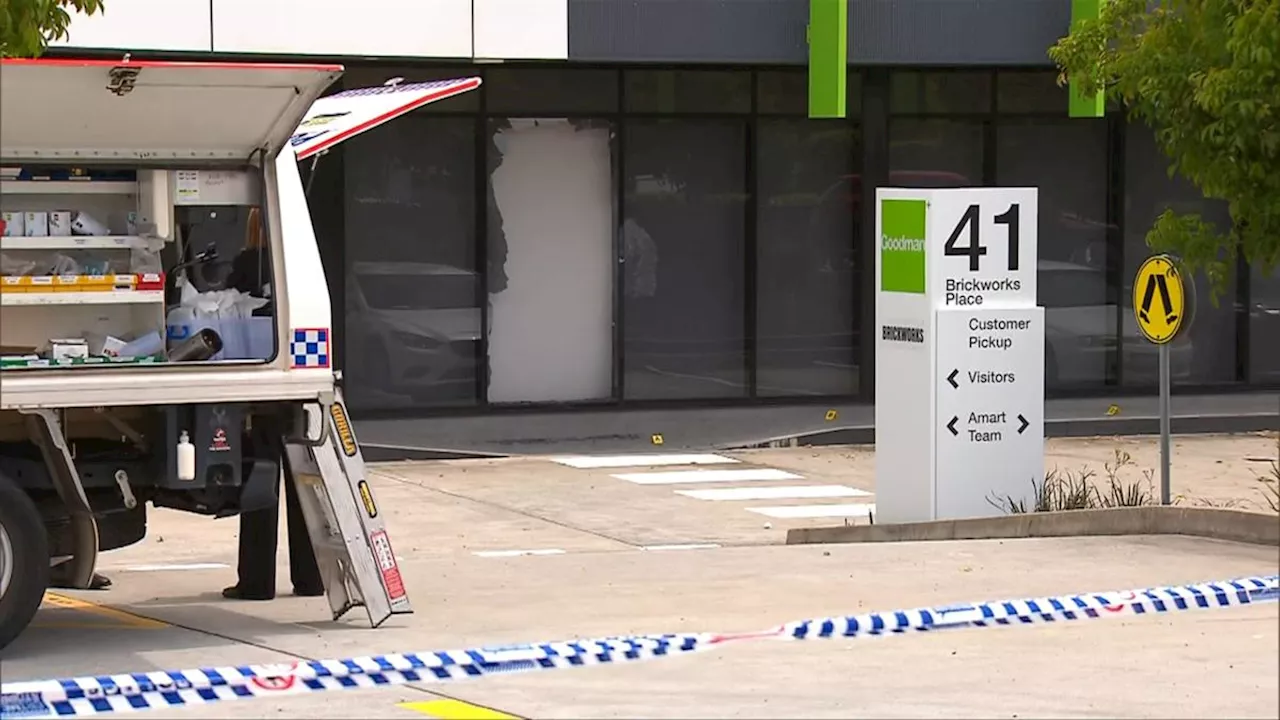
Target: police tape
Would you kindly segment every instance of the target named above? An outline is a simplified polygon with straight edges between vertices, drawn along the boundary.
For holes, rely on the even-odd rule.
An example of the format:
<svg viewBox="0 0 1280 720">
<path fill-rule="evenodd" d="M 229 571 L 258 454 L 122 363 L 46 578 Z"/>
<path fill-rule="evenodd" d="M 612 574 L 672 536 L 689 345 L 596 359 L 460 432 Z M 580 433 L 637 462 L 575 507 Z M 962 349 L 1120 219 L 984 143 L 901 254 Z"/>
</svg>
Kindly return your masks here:
<svg viewBox="0 0 1280 720">
<path fill-rule="evenodd" d="M 63 717 L 171 708 L 224 701 L 309 694 L 331 690 L 385 687 L 413 683 L 436 683 L 493 675 L 640 661 L 710 650 L 733 642 L 768 639 L 787 640 L 850 638 L 977 627 L 1003 626 L 1166 613 L 1232 607 L 1280 600 L 1280 576 L 1273 575 L 1191 585 L 966 604 L 804 620 L 756 633 L 643 635 L 488 648 L 396 654 L 277 664 L 134 673 L 0 684 L 0 718 Z"/>
</svg>

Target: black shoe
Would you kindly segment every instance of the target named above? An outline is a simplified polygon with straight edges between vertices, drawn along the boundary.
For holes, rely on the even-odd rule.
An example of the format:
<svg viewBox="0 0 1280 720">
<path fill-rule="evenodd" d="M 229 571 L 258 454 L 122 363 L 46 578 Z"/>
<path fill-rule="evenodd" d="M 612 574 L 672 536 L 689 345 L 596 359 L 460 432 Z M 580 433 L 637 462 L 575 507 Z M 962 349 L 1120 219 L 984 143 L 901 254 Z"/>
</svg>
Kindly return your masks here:
<svg viewBox="0 0 1280 720">
<path fill-rule="evenodd" d="M 56 569 L 51 574 L 49 585 L 51 588 L 64 589 L 77 589 L 70 584 L 65 572 L 61 572 Z M 95 573 L 91 579 L 90 583 L 87 589 L 92 590 L 105 590 L 112 586 L 112 581 L 104 575 Z"/>
<path fill-rule="evenodd" d="M 274 592 L 249 592 L 243 589 L 238 585 L 225 588 L 222 592 L 222 596 L 227 599 L 253 601 L 266 601 L 274 599 Z"/>
<path fill-rule="evenodd" d="M 326 593 L 322 586 L 313 588 L 311 587 L 301 587 L 295 586 L 293 591 L 295 596 L 304 597 L 317 597 L 322 596 Z"/>
</svg>

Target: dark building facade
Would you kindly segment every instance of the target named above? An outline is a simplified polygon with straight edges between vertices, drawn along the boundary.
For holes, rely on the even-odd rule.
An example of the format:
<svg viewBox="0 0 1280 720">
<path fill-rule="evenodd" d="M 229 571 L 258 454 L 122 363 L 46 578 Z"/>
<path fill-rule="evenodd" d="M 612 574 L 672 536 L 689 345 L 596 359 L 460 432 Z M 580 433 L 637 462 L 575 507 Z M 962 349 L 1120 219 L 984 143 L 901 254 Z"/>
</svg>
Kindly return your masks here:
<svg viewBox="0 0 1280 720">
<path fill-rule="evenodd" d="M 1184 180 L 1170 177 L 1152 134 L 1113 107 L 1101 118 L 1073 119 L 1045 50 L 1070 26 L 1071 0 L 848 0 L 848 118 L 809 119 L 806 81 L 808 0 L 536 0 L 556 11 L 542 51 L 488 51 L 482 0 L 460 0 L 473 10 L 470 55 L 316 45 L 263 51 L 338 60 L 348 66 L 344 87 L 469 75 L 483 76 L 481 91 L 430 106 L 355 139 L 321 162 L 313 191 L 314 214 L 333 293 L 338 366 L 345 374 L 350 405 L 357 414 L 395 416 L 544 404 L 633 405 L 873 400 L 873 198 L 876 187 L 1034 186 L 1039 188 L 1039 293 L 1046 312 L 1047 393 L 1051 397 L 1154 393 L 1156 349 L 1140 339 L 1131 316 L 1132 277 L 1146 255 L 1145 232 L 1164 209 L 1199 212 L 1222 227 L 1230 222 L 1223 202 L 1206 200 Z M 1174 382 L 1180 391 L 1280 388 L 1280 278 L 1242 265 L 1230 286 L 1212 303 L 1201 277 L 1195 322 L 1174 349 Z M 216 14 L 208 55 L 243 57 L 245 45 L 220 46 Z"/>
</svg>

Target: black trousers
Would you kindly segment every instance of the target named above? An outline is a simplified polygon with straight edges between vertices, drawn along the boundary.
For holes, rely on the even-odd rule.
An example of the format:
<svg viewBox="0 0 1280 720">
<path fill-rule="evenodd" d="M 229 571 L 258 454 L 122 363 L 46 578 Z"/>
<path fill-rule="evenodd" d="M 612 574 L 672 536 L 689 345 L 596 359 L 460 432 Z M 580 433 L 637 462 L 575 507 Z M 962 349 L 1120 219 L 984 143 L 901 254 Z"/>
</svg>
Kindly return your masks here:
<svg viewBox="0 0 1280 720">
<path fill-rule="evenodd" d="M 270 508 L 241 513 L 238 561 L 238 587 L 243 594 L 274 596 L 276 585 L 276 560 L 278 539 L 279 505 Z M 309 537 L 291 471 L 287 467 L 287 455 L 282 453 L 282 461 L 285 465 L 285 479 L 278 495 L 284 498 L 291 579 L 295 592 L 313 595 L 323 593 L 323 581 Z"/>
</svg>

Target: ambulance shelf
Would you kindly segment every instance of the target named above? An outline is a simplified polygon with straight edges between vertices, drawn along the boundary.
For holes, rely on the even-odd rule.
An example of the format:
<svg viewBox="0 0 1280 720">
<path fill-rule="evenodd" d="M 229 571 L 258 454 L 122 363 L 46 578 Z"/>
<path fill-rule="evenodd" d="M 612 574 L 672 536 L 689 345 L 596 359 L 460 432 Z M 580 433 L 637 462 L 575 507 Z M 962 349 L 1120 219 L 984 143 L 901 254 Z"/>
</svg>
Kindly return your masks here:
<svg viewBox="0 0 1280 720">
<path fill-rule="evenodd" d="M 152 303 L 164 303 L 164 294 L 163 290 L 137 291 L 97 291 L 0 293 L 0 305 L 9 306 L 89 305 L 102 305 Z"/>
<path fill-rule="evenodd" d="M 157 364 L 165 361 L 159 356 L 145 356 L 143 357 L 105 357 L 71 358 L 59 360 L 37 359 L 0 359 L 0 369 L 47 368 L 62 368 L 107 365 L 117 366 L 125 365 Z"/>
<path fill-rule="evenodd" d="M 138 183 L 134 181 L 80 180 L 73 181 L 5 180 L 0 182 L 0 194 L 54 195 L 67 194 L 134 195 L 138 194 Z"/>
<path fill-rule="evenodd" d="M 6 237 L 0 240 L 0 249 L 11 250 L 50 250 L 105 249 L 128 249 L 141 240 L 139 236 L 129 236 L 62 236 Z"/>
</svg>

